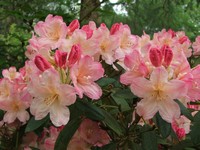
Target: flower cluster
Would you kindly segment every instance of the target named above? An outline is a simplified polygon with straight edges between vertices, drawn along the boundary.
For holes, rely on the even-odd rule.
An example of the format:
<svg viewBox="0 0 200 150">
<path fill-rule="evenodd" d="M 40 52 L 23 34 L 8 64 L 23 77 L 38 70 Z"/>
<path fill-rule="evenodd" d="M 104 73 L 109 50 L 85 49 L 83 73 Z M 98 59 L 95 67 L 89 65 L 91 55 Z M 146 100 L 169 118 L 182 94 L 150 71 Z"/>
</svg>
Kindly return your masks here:
<svg viewBox="0 0 200 150">
<path fill-rule="evenodd" d="M 148 124 L 153 126 L 152 120 L 158 112 L 164 121 L 171 124 L 172 128 L 180 140 L 184 139 L 186 135 L 190 132 L 190 125 L 191 121 L 182 115 L 178 100 L 185 108 L 187 107 L 192 110 L 199 110 L 195 106 L 189 105 L 192 101 L 194 103 L 200 99 L 200 64 L 191 69 L 191 62 L 188 61 L 193 55 L 198 56 L 200 52 L 200 39 L 198 36 L 193 44 L 183 31 L 175 32 L 172 30 L 163 30 L 154 34 L 152 38 L 148 34 L 144 33 L 141 37 L 136 35 L 131 34 L 130 26 L 115 22 L 109 30 L 103 22 L 98 28 L 92 20 L 90 23 L 81 27 L 78 20 L 74 20 L 68 25 L 63 21 L 62 17 L 58 16 L 48 15 L 45 20 L 37 23 L 34 28 L 34 32 L 25 53 L 28 59 L 25 63 L 25 66 L 17 72 L 16 67 L 11 67 L 2 71 L 3 77 L 0 81 L 0 108 L 5 113 L 1 122 L 2 126 L 20 121 L 25 126 L 31 116 L 37 121 L 49 116 L 51 121 L 49 126 L 43 130 L 42 134 L 37 135 L 33 132 L 27 133 L 21 146 L 29 150 L 29 146 L 43 149 L 53 149 L 57 138 L 63 127 L 69 123 L 71 110 L 68 108 L 76 103 L 77 99 L 89 98 L 94 104 L 101 107 L 101 103 L 97 103 L 101 98 L 103 91 L 96 81 L 104 77 L 109 77 L 109 73 L 104 70 L 103 64 L 113 68 L 118 74 L 119 81 L 123 84 L 124 87 L 130 88 L 132 93 L 137 97 L 136 105 L 130 105 L 133 115 L 132 123 L 141 124 L 152 122 Z M 85 116 L 81 116 L 83 121 L 68 145 L 68 149 L 77 149 L 81 147 L 84 149 L 89 149 L 93 146 L 100 147 L 109 143 L 112 139 L 105 130 L 101 129 L 101 126 L 110 127 L 112 123 L 99 122 L 85 119 Z M 122 75 L 117 66 L 121 66 L 123 70 Z M 135 119 L 139 116 L 141 120 L 140 122 Z M 131 126 L 131 122 L 126 128 Z M 108 108 L 103 111 L 108 111 Z"/>
</svg>

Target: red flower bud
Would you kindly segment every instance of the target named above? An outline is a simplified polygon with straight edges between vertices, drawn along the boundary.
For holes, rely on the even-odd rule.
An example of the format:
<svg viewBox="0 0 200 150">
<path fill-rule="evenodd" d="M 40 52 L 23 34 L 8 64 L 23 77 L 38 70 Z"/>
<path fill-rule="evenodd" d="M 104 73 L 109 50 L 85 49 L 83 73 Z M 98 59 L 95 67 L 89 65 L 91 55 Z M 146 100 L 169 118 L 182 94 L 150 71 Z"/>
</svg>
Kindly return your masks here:
<svg viewBox="0 0 200 150">
<path fill-rule="evenodd" d="M 56 50 L 55 55 L 55 61 L 56 65 L 62 68 L 66 66 L 67 52 L 59 51 L 61 50 Z"/>
<path fill-rule="evenodd" d="M 110 30 L 110 34 L 113 35 L 118 31 L 119 31 L 120 27 L 122 24 L 120 23 L 117 23 L 113 24 Z"/>
<path fill-rule="evenodd" d="M 169 66 L 171 62 L 173 57 L 173 53 L 171 48 L 169 46 L 165 45 L 161 48 L 162 53 L 164 57 L 164 64 L 162 64 L 166 67 L 168 67 Z"/>
<path fill-rule="evenodd" d="M 156 67 L 157 67 L 161 66 L 162 62 L 162 53 L 159 49 L 155 48 L 151 48 L 149 52 L 149 57 L 152 64 Z"/>
<path fill-rule="evenodd" d="M 37 55 L 36 57 L 35 55 L 35 59 L 34 62 L 36 66 L 37 66 L 39 70 L 44 71 L 50 68 L 51 68 L 51 64 L 43 57 L 39 55 Z"/>
<path fill-rule="evenodd" d="M 171 34 L 172 38 L 176 36 L 176 32 L 175 32 L 171 29 L 170 28 L 167 32 Z"/>
<path fill-rule="evenodd" d="M 188 40 L 188 37 L 186 36 L 184 36 L 179 39 L 179 43 L 182 44 Z"/>
<path fill-rule="evenodd" d="M 88 26 L 90 25 L 84 25 L 82 28 L 82 30 L 86 32 L 87 38 L 87 39 L 91 38 L 93 34 L 93 30 Z"/>
<path fill-rule="evenodd" d="M 74 20 L 69 24 L 68 29 L 68 34 L 71 35 L 74 31 L 75 30 L 79 28 L 80 26 L 79 21 L 76 19 Z"/>
<path fill-rule="evenodd" d="M 74 64 L 80 59 L 81 55 L 81 48 L 79 44 L 75 44 L 77 45 L 73 45 L 71 49 L 71 51 L 69 55 L 68 62 L 68 66 L 70 67 Z"/>
</svg>

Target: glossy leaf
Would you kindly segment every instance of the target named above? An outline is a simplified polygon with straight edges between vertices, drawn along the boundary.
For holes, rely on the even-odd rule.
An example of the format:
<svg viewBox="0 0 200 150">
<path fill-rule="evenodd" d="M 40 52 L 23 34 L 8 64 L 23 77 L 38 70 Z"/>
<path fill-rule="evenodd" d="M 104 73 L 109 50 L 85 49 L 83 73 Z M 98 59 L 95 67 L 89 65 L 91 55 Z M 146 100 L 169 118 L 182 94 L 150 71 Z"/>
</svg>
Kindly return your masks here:
<svg viewBox="0 0 200 150">
<path fill-rule="evenodd" d="M 182 114 L 192 121 L 193 119 L 193 117 L 190 112 L 179 100 L 175 100 L 175 103 L 176 101 L 179 106 L 181 111 L 181 115 Z"/>
<path fill-rule="evenodd" d="M 156 123 L 158 127 L 158 129 L 163 138 L 167 138 L 170 134 L 172 129 L 171 126 L 171 124 L 162 119 L 160 115 L 159 114 L 158 112 L 156 115 Z"/>
<path fill-rule="evenodd" d="M 151 131 L 143 132 L 142 135 L 142 146 L 143 150 L 157 150 L 158 149 L 157 138 L 156 134 L 154 130 L 149 130 Z"/>
<path fill-rule="evenodd" d="M 99 121 L 104 120 L 104 114 L 102 113 L 102 109 L 101 109 L 93 104 L 92 103 L 80 100 L 76 102 L 76 106 L 78 111 L 82 111 L 82 114 L 89 118 L 93 120 L 95 120 Z"/>
<path fill-rule="evenodd" d="M 118 122 L 111 114 L 104 110 L 101 111 L 103 112 L 105 119 L 103 121 L 106 125 L 116 133 L 119 135 L 123 135 L 123 131 L 124 133 L 123 129 Z"/>
<path fill-rule="evenodd" d="M 69 143 L 74 134 L 79 127 L 81 123 L 81 119 L 80 118 L 76 118 L 71 120 L 70 120 L 66 126 L 65 124 L 65 126 L 61 132 L 60 133 L 56 141 L 55 145 L 54 150 L 66 150 Z"/>
<path fill-rule="evenodd" d="M 40 120 L 35 120 L 35 118 L 33 117 L 30 119 L 25 129 L 25 132 L 28 132 L 33 131 L 37 129 L 42 126 L 46 121 L 47 123 L 47 121 L 49 117 L 48 114 L 46 117 Z"/>
</svg>

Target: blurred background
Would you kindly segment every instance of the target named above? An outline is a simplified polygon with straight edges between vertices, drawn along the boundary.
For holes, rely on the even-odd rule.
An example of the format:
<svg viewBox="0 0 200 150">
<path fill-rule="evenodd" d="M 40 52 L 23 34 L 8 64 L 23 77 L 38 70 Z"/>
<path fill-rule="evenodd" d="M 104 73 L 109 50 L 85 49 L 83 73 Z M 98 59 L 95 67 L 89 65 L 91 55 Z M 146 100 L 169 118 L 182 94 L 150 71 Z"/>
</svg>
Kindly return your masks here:
<svg viewBox="0 0 200 150">
<path fill-rule="evenodd" d="M 23 66 L 26 59 L 24 53 L 29 39 L 31 38 L 34 25 L 39 21 L 44 21 L 44 20 L 48 14 L 58 15 L 62 16 L 67 25 L 74 19 L 79 19 L 81 25 L 86 24 L 91 20 L 95 21 L 97 25 L 103 22 L 110 28 L 113 23 L 121 22 L 130 26 L 133 34 L 142 35 L 143 31 L 151 35 L 155 32 L 162 30 L 163 28 L 168 29 L 170 28 L 176 31 L 184 30 L 192 42 L 198 34 L 200 36 L 200 0 L 128 0 L 0 0 L 0 71 L 11 66 L 15 66 L 19 68 Z"/>
</svg>

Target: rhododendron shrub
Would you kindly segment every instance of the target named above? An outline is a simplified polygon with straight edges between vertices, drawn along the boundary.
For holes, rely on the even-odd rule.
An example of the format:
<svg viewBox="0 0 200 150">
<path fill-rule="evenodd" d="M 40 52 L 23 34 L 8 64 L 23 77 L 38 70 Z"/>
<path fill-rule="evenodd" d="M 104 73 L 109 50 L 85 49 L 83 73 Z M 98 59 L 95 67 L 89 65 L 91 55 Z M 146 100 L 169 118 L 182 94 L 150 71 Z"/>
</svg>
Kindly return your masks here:
<svg viewBox="0 0 200 150">
<path fill-rule="evenodd" d="M 151 36 L 144 32 L 143 36 L 133 35 L 128 25 L 121 23 L 114 23 L 110 29 L 103 23 L 98 26 L 92 21 L 82 27 L 77 19 L 68 24 L 65 23 L 61 16 L 48 15 L 44 21 L 39 21 L 34 27 L 34 31 L 28 45 L 25 54 L 28 58 L 24 66 L 18 70 L 13 66 L 2 71 L 2 77 L 0 81 L 0 149 L 22 149 L 29 150 L 33 149 L 48 150 L 75 150 L 80 149 L 84 150 L 97 149 L 142 149 L 146 150 L 167 149 L 198 149 L 200 144 L 199 134 L 200 126 L 200 114 L 199 110 L 200 94 L 200 65 L 198 65 L 198 61 L 200 46 L 200 39 L 198 35 L 193 44 L 183 31 L 177 31 L 163 29 L 162 31 L 155 33 Z"/>
</svg>

